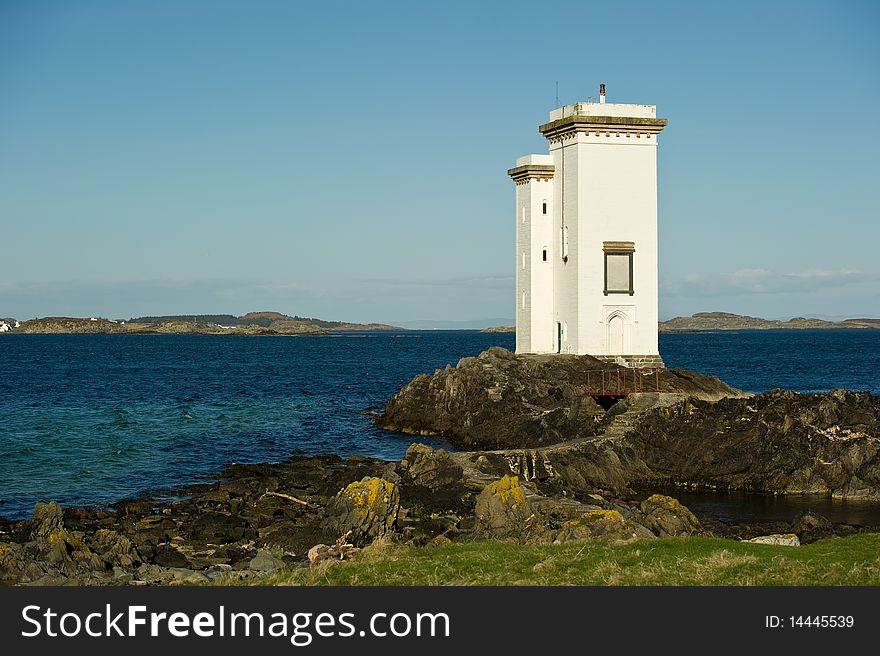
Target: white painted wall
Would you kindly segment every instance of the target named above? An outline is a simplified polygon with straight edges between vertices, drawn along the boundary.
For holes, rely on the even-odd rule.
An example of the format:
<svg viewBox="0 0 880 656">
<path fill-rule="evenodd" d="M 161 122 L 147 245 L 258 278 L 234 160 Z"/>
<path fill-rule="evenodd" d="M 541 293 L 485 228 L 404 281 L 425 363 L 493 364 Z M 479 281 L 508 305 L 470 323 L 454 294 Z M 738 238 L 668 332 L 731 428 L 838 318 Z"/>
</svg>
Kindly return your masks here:
<svg viewBox="0 0 880 656">
<path fill-rule="evenodd" d="M 516 280 L 516 351 L 520 353 L 547 353 L 554 351 L 552 318 L 553 308 L 553 290 L 552 213 L 554 204 L 552 181 L 538 178 L 533 178 L 516 186 L 516 248 L 515 252 Z M 549 155 L 530 155 L 517 159 L 517 166 L 532 164 L 547 165 L 553 163 Z M 544 262 L 543 251 L 546 245 L 549 257 Z M 543 214 L 543 204 L 547 202 L 547 214 Z"/>
<path fill-rule="evenodd" d="M 578 266 L 581 283 L 577 301 L 580 312 L 579 340 L 576 352 L 602 355 L 618 353 L 608 342 L 608 325 L 613 315 L 624 318 L 627 354 L 658 355 L 657 326 L 658 310 L 656 136 L 614 136 L 578 134 L 576 149 L 579 161 L 578 192 L 579 253 Z M 604 241 L 631 241 L 636 245 L 633 260 L 633 294 L 604 294 Z"/>
<path fill-rule="evenodd" d="M 606 131 L 577 132 L 549 145 L 549 155 L 528 155 L 517 160 L 516 165 L 554 164 L 555 170 L 552 180 L 532 179 L 516 186 L 517 223 L 516 234 L 516 350 L 521 353 L 556 352 L 557 323 L 564 327 L 564 337 L 558 351 L 594 355 L 658 355 L 658 300 L 656 134 L 634 134 L 610 129 Z M 604 245 L 605 241 L 629 241 L 635 244 L 633 267 L 633 294 L 604 294 Z M 656 118 L 656 106 L 648 105 L 577 103 L 551 111 L 550 121 L 574 115 Z M 568 260 L 562 260 L 563 227 L 568 229 Z M 541 250 L 548 246 L 548 262 L 543 262 Z M 541 212 L 545 198 L 548 203 L 548 216 Z M 521 306 L 524 291 L 527 305 Z"/>
<path fill-rule="evenodd" d="M 550 114 L 550 120 L 553 121 L 570 116 L 603 116 L 645 118 L 656 118 L 656 106 L 652 105 L 632 104 L 594 103 L 580 102 L 552 110 Z"/>
</svg>

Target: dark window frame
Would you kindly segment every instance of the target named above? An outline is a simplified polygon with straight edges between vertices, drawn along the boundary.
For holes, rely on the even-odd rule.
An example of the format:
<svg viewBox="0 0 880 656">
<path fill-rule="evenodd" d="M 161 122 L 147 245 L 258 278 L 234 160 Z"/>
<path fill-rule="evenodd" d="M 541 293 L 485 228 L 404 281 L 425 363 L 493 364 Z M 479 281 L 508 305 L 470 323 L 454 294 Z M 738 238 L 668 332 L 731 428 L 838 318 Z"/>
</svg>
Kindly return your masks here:
<svg viewBox="0 0 880 656">
<path fill-rule="evenodd" d="M 542 205 L 542 214 L 545 215 L 547 214 L 547 202 L 543 202 Z"/>
<path fill-rule="evenodd" d="M 633 258 L 634 250 L 605 250 L 604 255 L 604 286 L 603 293 L 606 297 L 611 294 L 623 294 L 634 295 L 634 271 Z M 608 289 L 608 256 L 627 256 L 629 263 L 629 290 L 612 290 Z"/>
</svg>

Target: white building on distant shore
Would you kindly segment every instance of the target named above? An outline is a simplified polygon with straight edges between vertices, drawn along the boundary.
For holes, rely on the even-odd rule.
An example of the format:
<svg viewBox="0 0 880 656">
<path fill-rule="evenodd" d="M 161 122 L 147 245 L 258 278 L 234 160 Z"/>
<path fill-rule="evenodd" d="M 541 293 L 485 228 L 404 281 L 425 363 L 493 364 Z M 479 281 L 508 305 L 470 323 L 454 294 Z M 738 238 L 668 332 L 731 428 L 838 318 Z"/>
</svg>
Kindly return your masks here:
<svg viewBox="0 0 880 656">
<path fill-rule="evenodd" d="M 577 103 L 552 110 L 549 122 L 538 128 L 549 141 L 549 155 L 537 154 L 520 157 L 508 172 L 516 185 L 516 353 L 583 353 L 633 366 L 662 366 L 658 348 L 658 272 L 656 151 L 658 136 L 668 120 L 656 117 L 656 106 L 606 103 L 604 88 L 601 84 L 599 103 Z"/>
</svg>

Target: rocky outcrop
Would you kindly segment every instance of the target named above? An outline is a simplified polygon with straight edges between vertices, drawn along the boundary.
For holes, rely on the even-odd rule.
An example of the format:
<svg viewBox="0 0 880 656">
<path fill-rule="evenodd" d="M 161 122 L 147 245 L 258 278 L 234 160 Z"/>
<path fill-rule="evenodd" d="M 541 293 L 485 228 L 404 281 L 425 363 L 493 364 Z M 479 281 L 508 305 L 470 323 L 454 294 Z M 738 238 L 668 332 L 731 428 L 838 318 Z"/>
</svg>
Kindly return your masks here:
<svg viewBox="0 0 880 656">
<path fill-rule="evenodd" d="M 606 412 L 588 393 L 588 370 L 617 369 L 590 356 L 560 355 L 515 355 L 500 347 L 493 347 L 474 358 L 463 358 L 456 366 L 437 371 L 431 376 L 419 375 L 390 399 L 383 414 L 374 420 L 377 425 L 386 429 L 426 436 L 441 435 L 457 447 L 468 450 L 542 446 L 600 434 Z M 713 377 L 680 370 L 659 370 L 659 388 L 665 393 L 686 395 L 691 398 L 713 400 L 733 396 L 749 396 Z"/>
<path fill-rule="evenodd" d="M 533 449 L 511 449 L 483 452 L 451 454 L 465 469 L 482 467 L 497 477 L 507 473 L 521 476 L 549 492 L 602 491 L 625 496 L 635 489 L 682 487 L 737 490 L 767 493 L 818 493 L 844 498 L 880 498 L 880 399 L 869 394 L 837 390 L 825 394 L 807 395 L 776 391 L 744 399 L 727 399 L 714 403 L 683 398 L 677 395 L 634 395 L 616 405 L 601 435 Z"/>
<path fill-rule="evenodd" d="M 608 491 L 618 496 L 636 488 L 684 486 L 780 493 L 817 493 L 849 498 L 880 498 L 880 397 L 838 389 L 824 394 L 801 394 L 777 390 L 752 397 L 711 377 L 681 370 L 663 370 L 658 374 L 660 392 L 631 394 L 604 411 L 586 393 L 586 371 L 606 366 L 588 356 L 515 355 L 495 347 L 475 358 L 465 358 L 455 367 L 418 377 L 392 397 L 377 424 L 392 429 L 444 437 L 469 453 L 450 454 L 449 458 L 464 469 L 472 468 L 497 477 L 509 474 L 536 481 L 545 491 Z"/>
<path fill-rule="evenodd" d="M 868 394 L 836 390 L 823 394 L 800 394 L 777 390 L 745 399 L 727 399 L 714 403 L 687 401 L 646 414 L 622 440 L 617 448 L 643 463 L 642 473 L 634 473 L 631 484 L 655 485 L 659 482 L 718 488 L 781 493 L 824 493 L 847 498 L 880 498 L 880 398 Z"/>
</svg>

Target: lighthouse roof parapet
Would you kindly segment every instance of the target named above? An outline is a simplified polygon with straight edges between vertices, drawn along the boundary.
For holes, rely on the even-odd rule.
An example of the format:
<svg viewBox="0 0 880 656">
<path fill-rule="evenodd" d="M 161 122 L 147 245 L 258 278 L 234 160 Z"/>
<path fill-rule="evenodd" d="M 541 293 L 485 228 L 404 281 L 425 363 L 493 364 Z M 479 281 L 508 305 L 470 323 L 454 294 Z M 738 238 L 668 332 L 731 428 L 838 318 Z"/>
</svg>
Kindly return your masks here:
<svg viewBox="0 0 880 656">
<path fill-rule="evenodd" d="M 668 124 L 667 118 L 656 118 L 656 105 L 589 103 L 575 103 L 553 110 L 550 114 L 550 122 L 539 126 L 539 130 L 548 140 L 572 132 L 590 131 L 652 133 L 658 133 Z"/>
</svg>

